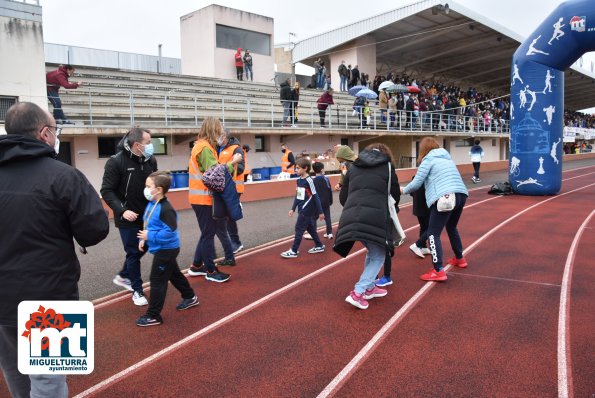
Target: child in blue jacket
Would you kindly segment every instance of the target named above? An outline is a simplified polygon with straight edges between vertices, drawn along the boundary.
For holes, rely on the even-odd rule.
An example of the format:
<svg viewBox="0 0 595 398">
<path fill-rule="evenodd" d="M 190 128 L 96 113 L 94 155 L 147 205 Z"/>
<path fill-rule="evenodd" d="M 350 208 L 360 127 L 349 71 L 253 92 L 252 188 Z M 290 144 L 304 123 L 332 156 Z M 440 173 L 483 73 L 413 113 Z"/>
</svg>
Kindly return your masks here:
<svg viewBox="0 0 595 398">
<path fill-rule="evenodd" d="M 311 164 L 308 159 L 303 158 L 296 160 L 296 171 L 299 176 L 296 182 L 296 196 L 293 203 L 292 208 L 289 212 L 290 218 L 297 208 L 298 213 L 298 217 L 296 221 L 294 242 L 290 249 L 281 253 L 281 257 L 286 258 L 296 258 L 298 255 L 298 250 L 305 231 L 307 231 L 314 240 L 315 246 L 307 252 L 311 254 L 324 252 L 325 246 L 321 242 L 316 229 L 316 219 L 324 220 L 324 216 L 321 204 L 313 180 L 309 175 Z"/>
<path fill-rule="evenodd" d="M 163 308 L 169 281 L 181 293 L 182 301 L 175 307 L 179 310 L 184 310 L 199 304 L 197 296 L 185 277 L 180 270 L 176 259 L 179 253 L 180 241 L 177 226 L 177 213 L 165 196 L 171 185 L 171 176 L 164 172 L 153 172 L 146 180 L 144 195 L 149 202 L 143 215 L 144 227 L 138 234 L 139 242 L 139 250 L 144 251 L 148 250 L 154 256 L 150 276 L 150 301 L 146 314 L 137 319 L 136 324 L 140 326 L 150 326 L 162 324 L 163 320 L 160 314 Z"/>
</svg>

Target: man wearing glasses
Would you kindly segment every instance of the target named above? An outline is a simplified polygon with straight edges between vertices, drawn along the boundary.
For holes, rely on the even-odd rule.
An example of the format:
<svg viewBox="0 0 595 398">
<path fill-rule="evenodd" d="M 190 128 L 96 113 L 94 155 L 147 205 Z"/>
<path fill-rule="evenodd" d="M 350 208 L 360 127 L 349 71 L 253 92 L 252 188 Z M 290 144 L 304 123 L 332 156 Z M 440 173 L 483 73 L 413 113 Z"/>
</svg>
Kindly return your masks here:
<svg viewBox="0 0 595 398">
<path fill-rule="evenodd" d="M 17 318 L 17 307 L 22 300 L 78 300 L 78 285 L 81 269 L 74 247 L 73 239 L 82 247 L 96 245 L 106 237 L 109 231 L 109 223 L 98 194 L 83 174 L 76 169 L 55 159 L 59 143 L 60 130 L 51 114 L 32 103 L 22 102 L 9 107 L 5 119 L 5 128 L 7 135 L 0 136 L 0 217 L 3 226 L 0 230 L 0 365 L 12 397 L 44 396 L 61 398 L 69 396 L 65 375 L 23 375 L 18 371 L 17 360 L 18 335 Z"/>
</svg>

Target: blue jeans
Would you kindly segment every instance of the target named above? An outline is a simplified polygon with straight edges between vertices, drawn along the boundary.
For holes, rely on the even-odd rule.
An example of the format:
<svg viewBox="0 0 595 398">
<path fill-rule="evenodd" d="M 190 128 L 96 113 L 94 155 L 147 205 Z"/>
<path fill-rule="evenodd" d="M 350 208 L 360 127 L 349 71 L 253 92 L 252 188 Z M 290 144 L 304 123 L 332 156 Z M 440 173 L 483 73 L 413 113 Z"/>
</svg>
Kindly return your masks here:
<svg viewBox="0 0 595 398">
<path fill-rule="evenodd" d="M 443 269 L 443 253 L 440 235 L 445 226 L 450 241 L 451 247 L 457 259 L 463 258 L 463 248 L 461 239 L 457 229 L 457 225 L 461 216 L 467 198 L 466 194 L 456 193 L 456 204 L 453 210 L 449 212 L 438 212 L 436 202 L 430 208 L 430 216 L 428 230 L 428 240 L 432 258 L 432 262 L 434 269 L 438 272 Z"/>
<path fill-rule="evenodd" d="M 249 80 L 253 81 L 253 78 L 252 65 L 245 64 L 244 68 L 246 77 L 246 80 L 251 79 Z"/>
<path fill-rule="evenodd" d="M 215 255 L 214 238 L 216 234 L 217 226 L 216 222 L 212 217 L 212 206 L 204 205 L 199 205 L 191 204 L 198 222 L 201 235 L 196 247 L 193 264 L 198 267 L 202 264 L 206 266 L 208 271 L 213 272 L 215 269 L 214 259 Z"/>
<path fill-rule="evenodd" d="M 345 76 L 340 76 L 340 91 L 347 91 L 347 77 Z"/>
<path fill-rule="evenodd" d="M 229 236 L 227 226 L 227 220 L 223 219 L 218 219 L 220 220 L 216 220 L 216 236 L 220 241 L 222 245 L 224 252 L 225 256 L 225 260 L 233 260 L 234 258 L 232 243 Z"/>
<path fill-rule="evenodd" d="M 375 285 L 375 281 L 380 270 L 384 264 L 386 253 L 386 248 L 377 244 L 366 242 L 361 242 L 368 250 L 365 260 L 363 273 L 361 275 L 359 280 L 355 285 L 354 289 L 357 294 L 361 294 L 365 292 L 365 290 L 373 288 Z"/>
<path fill-rule="evenodd" d="M 138 249 L 139 240 L 137 236 L 139 229 L 137 228 L 119 228 L 119 231 L 126 255 L 122 270 L 118 273 L 121 277 L 130 279 L 132 290 L 141 292 L 143 291 L 140 267 L 141 267 L 141 259 L 145 253 Z"/>
<path fill-rule="evenodd" d="M 47 92 L 48 98 L 51 103 L 53 107 L 53 114 L 54 118 L 56 121 L 61 120 L 66 120 L 66 117 L 63 111 L 62 106 L 61 100 L 58 92 L 48 91 Z"/>
<path fill-rule="evenodd" d="M 40 398 L 45 397 L 68 398 L 68 388 L 65 375 L 24 375 L 19 372 L 18 367 L 18 331 L 17 327 L 5 326 L 0 326 L 0 367 L 3 373 L 5 381 L 13 398 Z"/>
<path fill-rule="evenodd" d="M 316 222 L 317 216 L 309 216 L 299 213 L 296 221 L 294 242 L 291 248 L 293 252 L 297 253 L 304 233 L 306 231 L 310 234 L 314 241 L 316 247 L 322 246 L 322 242 L 321 242 L 316 229 Z"/>
<path fill-rule="evenodd" d="M 290 120 L 292 109 L 292 102 L 290 101 L 283 101 L 283 114 L 282 123 L 285 124 L 290 121 L 289 118 Z"/>
<path fill-rule="evenodd" d="M 323 73 L 321 72 L 319 72 L 317 79 L 317 88 L 323 88 L 325 83 L 325 77 Z"/>
</svg>

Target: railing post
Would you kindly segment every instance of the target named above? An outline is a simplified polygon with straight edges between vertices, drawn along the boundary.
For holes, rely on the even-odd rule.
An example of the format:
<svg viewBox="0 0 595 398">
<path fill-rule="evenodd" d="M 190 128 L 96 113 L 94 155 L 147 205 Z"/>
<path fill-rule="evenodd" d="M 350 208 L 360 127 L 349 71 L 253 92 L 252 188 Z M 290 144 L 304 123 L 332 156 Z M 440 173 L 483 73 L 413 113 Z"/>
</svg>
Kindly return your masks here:
<svg viewBox="0 0 595 398">
<path fill-rule="evenodd" d="M 198 126 L 198 120 L 197 103 L 197 97 L 195 94 L 194 99 L 194 110 L 195 126 Z"/>
<path fill-rule="evenodd" d="M 251 106 L 250 99 L 247 99 L 247 115 L 248 127 L 251 127 Z"/>
<path fill-rule="evenodd" d="M 222 122 L 224 126 L 225 123 L 225 102 L 224 98 L 220 99 L 222 100 Z"/>
<path fill-rule="evenodd" d="M 167 94 L 166 94 L 164 98 L 164 111 L 165 121 L 165 125 L 168 126 L 168 113 Z"/>
<path fill-rule="evenodd" d="M 134 126 L 134 100 L 133 93 L 131 90 L 130 93 L 129 97 L 130 103 L 130 125 L 133 126 Z"/>
<path fill-rule="evenodd" d="M 91 91 L 91 87 L 89 87 L 88 96 L 89 94 L 89 117 L 90 125 L 93 126 L 93 122 L 92 107 L 92 100 Z"/>
<path fill-rule="evenodd" d="M 274 126 L 274 106 L 272 100 L 271 101 L 271 128 L 275 127 Z"/>
<path fill-rule="evenodd" d="M 314 123 L 313 104 L 310 104 L 311 112 L 311 129 L 313 129 Z"/>
</svg>

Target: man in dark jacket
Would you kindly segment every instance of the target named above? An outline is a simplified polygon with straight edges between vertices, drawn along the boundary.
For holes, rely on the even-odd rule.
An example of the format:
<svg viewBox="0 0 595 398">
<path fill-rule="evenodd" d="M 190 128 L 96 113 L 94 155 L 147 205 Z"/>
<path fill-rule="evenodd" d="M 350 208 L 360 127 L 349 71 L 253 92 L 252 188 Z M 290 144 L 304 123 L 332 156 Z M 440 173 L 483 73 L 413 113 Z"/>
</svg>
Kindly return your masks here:
<svg viewBox="0 0 595 398">
<path fill-rule="evenodd" d="M 137 233 L 144 228 L 142 215 L 148 202 L 143 193 L 146 179 L 152 172 L 157 171 L 157 163 L 153 155 L 153 147 L 149 130 L 138 128 L 132 128 L 118 145 L 119 152 L 110 158 L 106 163 L 101 189 L 101 194 L 104 200 L 113 212 L 115 225 L 119 230 L 126 256 L 122 270 L 115 277 L 112 282 L 133 292 L 132 299 L 136 305 L 147 305 L 148 303 L 143 293 L 142 282 L 140 270 L 140 261 L 145 252 L 139 251 Z"/>
<path fill-rule="evenodd" d="M 78 282 L 81 271 L 73 240 L 83 247 L 95 245 L 104 239 L 109 231 L 109 222 L 97 193 L 82 173 L 76 169 L 55 159 L 59 141 L 60 130 L 52 116 L 33 103 L 21 102 L 8 109 L 5 119 L 5 129 L 8 134 L 0 136 L 0 216 L 3 226 L 0 231 L 0 364 L 11 395 L 15 397 L 43 396 L 66 397 L 68 393 L 65 375 L 24 375 L 19 372 L 17 366 L 18 329 L 17 324 L 17 307 L 22 300 L 78 300 Z"/>
<path fill-rule="evenodd" d="M 75 89 L 81 86 L 84 83 L 80 82 L 70 83 L 69 78 L 75 72 L 75 68 L 70 65 L 60 65 L 59 69 L 46 73 L 47 94 L 49 100 L 52 104 L 53 108 L 53 116 L 58 124 L 72 124 L 72 122 L 67 119 L 63 111 L 59 92 L 60 86 L 69 89 Z"/>
<path fill-rule="evenodd" d="M 282 126 L 287 127 L 291 115 L 292 105 L 292 94 L 290 84 L 290 79 L 287 79 L 286 81 L 280 84 L 280 100 L 283 107 L 283 111 Z"/>
</svg>

